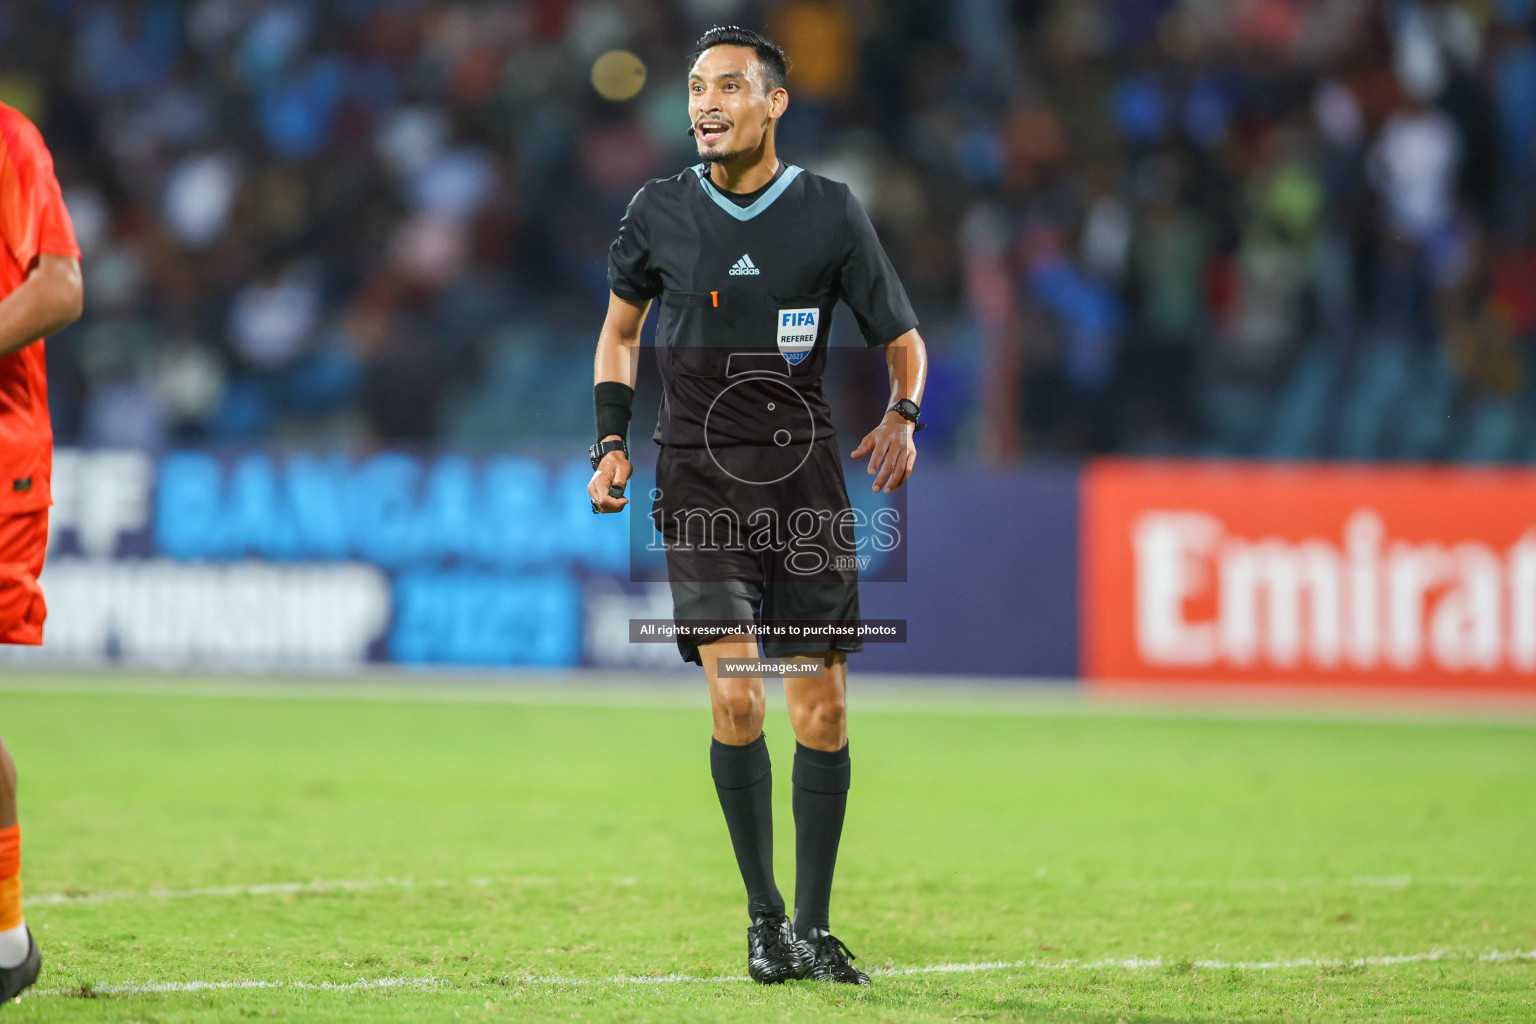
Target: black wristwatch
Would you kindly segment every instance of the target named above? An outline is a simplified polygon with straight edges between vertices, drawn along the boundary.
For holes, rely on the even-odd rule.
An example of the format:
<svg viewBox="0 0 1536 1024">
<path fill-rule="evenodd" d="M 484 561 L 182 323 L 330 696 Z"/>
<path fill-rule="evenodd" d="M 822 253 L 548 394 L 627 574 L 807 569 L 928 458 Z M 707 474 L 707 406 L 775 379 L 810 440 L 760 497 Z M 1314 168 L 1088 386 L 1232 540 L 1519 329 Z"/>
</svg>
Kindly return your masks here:
<svg viewBox="0 0 1536 1024">
<path fill-rule="evenodd" d="M 626 442 L 622 439 L 605 440 L 595 443 L 589 447 L 589 455 L 592 468 L 596 470 L 603 458 L 609 453 L 615 451 L 622 451 L 627 459 L 629 455 Z"/>
<path fill-rule="evenodd" d="M 928 424 L 919 422 L 920 406 L 910 399 L 902 398 L 893 404 L 888 411 L 894 411 L 915 425 L 914 433 L 923 429 Z"/>
<path fill-rule="evenodd" d="M 589 457 L 594 472 L 598 467 L 603 457 L 614 451 L 622 451 L 627 459 L 629 454 L 626 443 L 623 439 L 598 441 L 589 447 Z M 615 498 L 624 498 L 624 488 L 615 484 L 610 486 L 608 490 L 609 496 Z M 594 514 L 600 514 L 601 510 L 596 501 L 591 501 L 591 509 Z"/>
</svg>

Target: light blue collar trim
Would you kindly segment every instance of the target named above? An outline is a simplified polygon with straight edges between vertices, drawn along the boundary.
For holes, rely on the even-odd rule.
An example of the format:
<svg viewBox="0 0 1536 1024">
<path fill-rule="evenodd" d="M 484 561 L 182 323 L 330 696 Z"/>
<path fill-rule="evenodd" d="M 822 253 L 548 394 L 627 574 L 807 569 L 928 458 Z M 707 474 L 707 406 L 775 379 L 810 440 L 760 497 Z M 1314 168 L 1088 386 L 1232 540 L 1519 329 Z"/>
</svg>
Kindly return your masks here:
<svg viewBox="0 0 1536 1024">
<path fill-rule="evenodd" d="M 742 207 L 725 197 L 709 178 L 707 164 L 702 163 L 694 167 L 705 192 L 720 208 L 739 221 L 745 222 L 752 219 L 765 210 L 782 195 L 803 170 L 799 166 L 787 165 L 777 180 L 761 196 L 748 206 Z"/>
</svg>

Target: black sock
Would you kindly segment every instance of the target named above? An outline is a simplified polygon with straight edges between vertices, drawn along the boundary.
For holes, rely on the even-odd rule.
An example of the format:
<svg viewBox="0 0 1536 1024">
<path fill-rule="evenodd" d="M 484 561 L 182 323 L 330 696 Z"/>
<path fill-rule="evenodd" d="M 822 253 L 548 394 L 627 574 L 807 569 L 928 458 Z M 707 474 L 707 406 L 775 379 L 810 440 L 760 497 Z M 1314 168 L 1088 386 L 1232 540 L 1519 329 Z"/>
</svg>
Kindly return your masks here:
<svg viewBox="0 0 1536 1024">
<path fill-rule="evenodd" d="M 765 737 L 761 735 L 754 741 L 741 747 L 711 740 L 711 770 L 740 871 L 747 890 L 749 915 L 755 918 L 767 914 L 784 914 L 784 903 L 774 880 L 772 866 L 772 790 L 771 765 Z"/>
<path fill-rule="evenodd" d="M 810 928 L 828 929 L 830 894 L 850 782 L 850 762 L 848 744 L 834 752 L 816 750 L 797 743 L 792 778 L 792 794 L 796 833 L 796 885 L 794 923 L 796 935 L 804 937 Z"/>
</svg>

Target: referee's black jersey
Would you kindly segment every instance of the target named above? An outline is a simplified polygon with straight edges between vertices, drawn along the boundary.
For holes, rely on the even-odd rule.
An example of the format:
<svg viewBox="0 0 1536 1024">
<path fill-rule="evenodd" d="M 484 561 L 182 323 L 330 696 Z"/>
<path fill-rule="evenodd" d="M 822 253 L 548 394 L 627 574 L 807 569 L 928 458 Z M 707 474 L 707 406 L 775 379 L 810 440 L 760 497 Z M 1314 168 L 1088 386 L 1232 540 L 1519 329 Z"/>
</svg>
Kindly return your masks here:
<svg viewBox="0 0 1536 1024">
<path fill-rule="evenodd" d="M 609 253 L 608 283 L 614 294 L 637 303 L 659 297 L 657 353 L 664 390 L 655 441 L 676 446 L 807 443 L 832 436 L 830 411 L 821 386 L 833 309 L 839 299 L 851 307 L 867 345 L 884 345 L 918 325 L 909 300 L 867 216 L 846 185 L 788 165 L 748 205 L 742 206 L 712 184 L 702 163 L 674 177 L 649 181 L 631 200 Z"/>
</svg>

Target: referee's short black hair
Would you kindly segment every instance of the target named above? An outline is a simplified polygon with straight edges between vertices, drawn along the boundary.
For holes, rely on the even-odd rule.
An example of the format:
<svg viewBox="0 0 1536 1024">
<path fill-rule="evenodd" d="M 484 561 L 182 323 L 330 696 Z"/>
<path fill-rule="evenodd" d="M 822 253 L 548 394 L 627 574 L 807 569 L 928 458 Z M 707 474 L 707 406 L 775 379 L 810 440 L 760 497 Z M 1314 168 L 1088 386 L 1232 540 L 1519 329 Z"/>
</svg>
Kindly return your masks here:
<svg viewBox="0 0 1536 1024">
<path fill-rule="evenodd" d="M 788 73 L 788 61 L 783 49 L 755 31 L 733 25 L 724 25 L 709 29 L 697 40 L 688 59 L 688 69 L 692 68 L 704 51 L 715 46 L 724 45 L 745 47 L 753 50 L 766 75 L 768 91 L 785 87 Z"/>
</svg>

